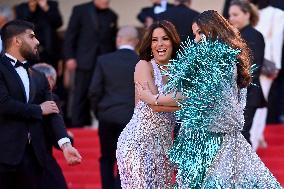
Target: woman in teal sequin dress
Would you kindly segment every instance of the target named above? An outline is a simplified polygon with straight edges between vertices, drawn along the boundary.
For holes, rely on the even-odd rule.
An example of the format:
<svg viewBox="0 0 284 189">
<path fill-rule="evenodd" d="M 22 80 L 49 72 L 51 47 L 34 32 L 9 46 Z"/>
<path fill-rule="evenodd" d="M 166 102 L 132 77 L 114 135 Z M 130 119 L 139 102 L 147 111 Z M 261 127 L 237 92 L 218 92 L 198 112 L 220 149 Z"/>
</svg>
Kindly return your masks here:
<svg viewBox="0 0 284 189">
<path fill-rule="evenodd" d="M 176 114 L 177 120 L 181 120 L 181 127 L 179 134 L 169 152 L 169 158 L 177 167 L 178 172 L 176 178 L 175 188 L 184 189 L 218 189 L 275 189 L 282 188 L 278 182 L 252 149 L 241 133 L 244 122 L 243 111 L 245 106 L 246 96 L 246 88 L 250 83 L 251 79 L 250 72 L 250 61 L 249 51 L 246 44 L 241 38 L 239 33 L 221 16 L 215 11 L 210 10 L 202 13 L 196 18 L 192 28 L 195 35 L 195 42 L 187 42 L 183 43 L 182 48 L 179 52 L 176 60 L 172 60 L 168 67 L 167 73 L 168 77 L 167 91 L 172 94 L 159 96 L 156 100 L 149 90 L 141 85 L 138 89 L 140 97 L 149 103 L 163 105 L 165 100 L 172 96 L 174 100 L 182 95 L 183 99 L 177 102 L 181 108 Z"/>
</svg>

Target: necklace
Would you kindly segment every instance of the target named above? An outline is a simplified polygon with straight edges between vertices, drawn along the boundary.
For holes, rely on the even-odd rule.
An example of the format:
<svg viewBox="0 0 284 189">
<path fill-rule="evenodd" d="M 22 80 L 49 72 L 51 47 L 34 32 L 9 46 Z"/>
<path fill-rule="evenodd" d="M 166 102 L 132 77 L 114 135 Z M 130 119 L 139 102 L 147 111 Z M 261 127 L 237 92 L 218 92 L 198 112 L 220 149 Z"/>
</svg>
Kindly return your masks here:
<svg viewBox="0 0 284 189">
<path fill-rule="evenodd" d="M 167 70 L 168 69 L 167 65 L 161 65 L 157 63 L 158 66 L 160 70 Z"/>
<path fill-rule="evenodd" d="M 160 64 L 155 61 L 155 59 L 152 59 L 151 62 L 156 64 L 158 68 L 162 71 L 166 71 L 168 69 L 167 64 Z"/>
</svg>

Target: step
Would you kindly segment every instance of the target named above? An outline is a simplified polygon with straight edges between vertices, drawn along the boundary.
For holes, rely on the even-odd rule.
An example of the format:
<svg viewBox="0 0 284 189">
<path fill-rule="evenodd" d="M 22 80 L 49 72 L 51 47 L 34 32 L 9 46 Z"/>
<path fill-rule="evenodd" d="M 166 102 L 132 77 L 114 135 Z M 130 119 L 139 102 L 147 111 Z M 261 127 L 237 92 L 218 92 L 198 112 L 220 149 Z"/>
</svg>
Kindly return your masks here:
<svg viewBox="0 0 284 189">
<path fill-rule="evenodd" d="M 99 157 L 100 155 L 100 149 L 95 147 L 94 148 L 84 147 L 78 147 L 77 149 L 81 155 L 87 157 L 85 156 L 94 157 Z M 61 158 L 62 157 L 63 159 L 63 155 L 62 151 L 57 150 L 55 151 L 54 151 L 53 155 L 59 158 Z"/>
<path fill-rule="evenodd" d="M 280 125 L 267 125 L 265 129 L 265 134 L 275 134 L 284 135 L 284 124 Z"/>
<path fill-rule="evenodd" d="M 284 170 L 273 170 L 271 171 L 274 176 L 278 181 L 279 182 L 280 182 L 283 187 L 284 185 Z"/>
<path fill-rule="evenodd" d="M 277 170 L 280 168 L 278 167 L 283 167 L 284 169 L 284 158 L 276 158 L 265 157 L 261 158 L 261 159 L 267 167 L 269 167 L 270 170 Z"/>
<path fill-rule="evenodd" d="M 71 128 L 67 130 L 71 131 L 74 135 L 74 137 L 75 137 L 82 138 L 80 137 L 86 138 L 84 137 L 88 138 L 91 137 L 95 138 L 97 137 L 98 139 L 98 129 L 81 128 L 80 128 Z"/>
<path fill-rule="evenodd" d="M 68 189 L 101 189 L 101 184 L 74 184 L 70 183 L 69 185 L 68 183 Z"/>
<path fill-rule="evenodd" d="M 266 157 L 275 158 L 280 157 L 284 158 L 284 146 L 272 145 L 274 146 L 269 146 L 268 148 L 264 149 L 259 149 L 257 150 L 257 154 L 261 157 Z"/>
<path fill-rule="evenodd" d="M 62 161 L 58 161 L 58 162 L 63 170 L 66 172 L 83 171 L 92 171 L 94 170 L 99 171 L 99 162 L 98 160 L 92 161 L 82 161 L 82 163 L 78 165 L 74 166 L 71 166 L 67 164 L 63 159 Z"/>
<path fill-rule="evenodd" d="M 64 172 L 64 175 L 68 183 L 75 184 L 80 184 L 91 183 L 89 184 L 99 183 L 100 181 L 100 173 L 101 172 L 93 170 L 95 171 L 80 171 L 68 172 Z"/>
<path fill-rule="evenodd" d="M 74 145 L 76 146 L 83 147 L 81 146 L 87 147 L 85 146 L 91 147 L 95 147 L 99 146 L 99 139 L 89 138 L 85 137 L 87 138 L 84 138 L 76 137 L 74 141 Z"/>
</svg>

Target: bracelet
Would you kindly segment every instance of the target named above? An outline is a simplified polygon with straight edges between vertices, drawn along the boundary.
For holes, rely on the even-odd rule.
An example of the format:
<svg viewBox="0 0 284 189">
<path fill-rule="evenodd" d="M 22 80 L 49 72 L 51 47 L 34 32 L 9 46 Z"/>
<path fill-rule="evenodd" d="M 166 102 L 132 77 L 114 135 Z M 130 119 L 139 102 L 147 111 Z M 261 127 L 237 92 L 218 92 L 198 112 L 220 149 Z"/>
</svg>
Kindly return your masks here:
<svg viewBox="0 0 284 189">
<path fill-rule="evenodd" d="M 160 95 L 159 92 L 156 96 L 155 94 L 155 105 L 158 105 L 158 99 Z"/>
<path fill-rule="evenodd" d="M 71 146 L 72 146 L 70 142 L 65 142 L 67 143 L 62 144 L 61 148 L 63 151 L 66 147 Z"/>
</svg>

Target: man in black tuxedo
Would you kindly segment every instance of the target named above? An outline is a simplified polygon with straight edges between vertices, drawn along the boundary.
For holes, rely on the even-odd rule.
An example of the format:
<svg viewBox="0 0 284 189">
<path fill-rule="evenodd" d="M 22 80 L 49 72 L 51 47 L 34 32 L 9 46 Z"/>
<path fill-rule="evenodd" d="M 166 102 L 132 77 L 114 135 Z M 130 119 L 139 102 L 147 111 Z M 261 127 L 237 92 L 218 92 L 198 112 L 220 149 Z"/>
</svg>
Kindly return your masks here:
<svg viewBox="0 0 284 189">
<path fill-rule="evenodd" d="M 180 3 L 178 5 L 159 15 L 159 19 L 162 20 L 167 20 L 173 23 L 175 26 L 179 34 L 182 41 L 184 41 L 188 38 L 186 37 L 190 37 L 190 39 L 193 39 L 192 24 L 193 20 L 199 13 L 196 11 L 190 8 L 191 2 L 191 0 L 178 0 L 176 1 Z"/>
<path fill-rule="evenodd" d="M 61 57 L 60 56 L 60 50 L 58 42 L 57 30 L 62 24 L 62 18 L 59 10 L 57 1 L 43 0 L 29 0 L 16 6 L 15 7 L 15 11 L 16 19 L 26 20 L 35 24 L 35 32 L 40 42 L 40 46 L 39 50 L 40 56 L 40 62 L 46 62 L 56 68 L 58 61 Z"/>
<path fill-rule="evenodd" d="M 134 86 L 134 72 L 136 63 L 140 60 L 134 49 L 138 41 L 138 33 L 136 29 L 132 27 L 127 26 L 121 28 L 118 32 L 116 40 L 118 50 L 114 52 L 99 57 L 96 68 L 89 91 L 89 96 L 91 100 L 92 108 L 99 121 L 99 134 L 101 149 L 100 167 L 103 187 L 105 189 L 109 189 L 120 188 L 119 176 L 115 178 L 113 171 L 116 158 L 115 154 L 117 141 L 120 134 L 123 129 L 130 120 L 134 110 L 134 95 L 135 91 Z"/>
<path fill-rule="evenodd" d="M 25 21 L 16 20 L 7 23 L 2 29 L 1 37 L 3 41 L 5 55 L 0 58 L 0 149 L 1 153 L 0 160 L 0 188 L 19 189 L 35 189 L 39 180 L 46 161 L 46 149 L 44 139 L 42 123 L 42 119 L 47 116 L 50 120 L 50 127 L 58 143 L 61 148 L 68 163 L 72 164 L 76 164 L 81 161 L 81 157 L 77 150 L 71 146 L 70 140 L 67 135 L 62 117 L 58 114 L 59 110 L 55 102 L 51 100 L 51 95 L 49 89 L 48 83 L 44 75 L 28 67 L 27 61 L 38 59 L 38 50 L 39 42 L 36 38 L 34 32 L 34 26 L 30 23 Z"/>
<path fill-rule="evenodd" d="M 72 117 L 71 119 L 73 127 L 81 127 L 91 124 L 91 119 L 89 103 L 87 96 L 88 90 L 96 63 L 97 56 L 114 51 L 115 49 L 115 37 L 117 30 L 117 15 L 109 8 L 109 0 L 92 0 L 94 1 L 74 7 L 72 14 L 65 36 L 64 50 L 66 61 L 66 67 L 70 72 L 75 71 L 75 78 L 72 110 Z"/>
<path fill-rule="evenodd" d="M 166 11 L 172 7 L 174 6 L 166 1 L 168 0 L 151 0 L 153 4 L 154 5 L 150 7 L 146 7 L 142 8 L 142 9 L 137 16 L 137 18 L 145 27 L 149 27 L 154 21 L 158 20 L 158 18 L 159 14 Z"/>
</svg>

